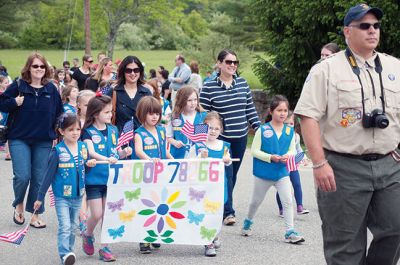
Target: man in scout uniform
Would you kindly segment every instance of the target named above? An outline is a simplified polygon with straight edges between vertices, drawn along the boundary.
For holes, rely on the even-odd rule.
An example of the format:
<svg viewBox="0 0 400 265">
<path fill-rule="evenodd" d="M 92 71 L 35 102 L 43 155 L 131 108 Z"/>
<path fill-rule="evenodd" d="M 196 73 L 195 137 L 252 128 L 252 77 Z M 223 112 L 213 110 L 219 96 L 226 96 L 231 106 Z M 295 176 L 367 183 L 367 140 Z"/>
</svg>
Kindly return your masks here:
<svg viewBox="0 0 400 265">
<path fill-rule="evenodd" d="M 303 136 L 313 162 L 313 170 L 315 181 L 318 187 L 317 198 L 322 225 L 325 258 L 328 264 L 397 264 L 400 253 L 400 212 L 398 208 L 400 204 L 400 166 L 397 146 L 400 141 L 400 61 L 394 57 L 374 51 L 379 41 L 382 12 L 379 8 L 372 8 L 364 4 L 360 4 L 349 9 L 345 17 L 343 30 L 348 46 L 346 50 L 335 54 L 313 67 L 305 82 L 302 93 L 295 110 L 296 114 L 300 115 Z M 367 253 L 367 228 L 372 232 L 373 239 Z"/>
</svg>

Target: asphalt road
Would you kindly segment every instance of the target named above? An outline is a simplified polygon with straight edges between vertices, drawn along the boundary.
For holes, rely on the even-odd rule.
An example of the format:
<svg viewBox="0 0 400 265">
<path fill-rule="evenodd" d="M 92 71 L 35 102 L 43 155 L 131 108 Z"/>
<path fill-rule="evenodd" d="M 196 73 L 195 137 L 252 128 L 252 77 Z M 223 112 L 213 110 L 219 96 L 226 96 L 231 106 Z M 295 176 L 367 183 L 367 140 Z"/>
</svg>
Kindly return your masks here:
<svg viewBox="0 0 400 265">
<path fill-rule="evenodd" d="M 310 168 L 300 168 L 303 188 L 304 206 L 310 210 L 310 214 L 295 217 L 295 225 L 297 230 L 303 234 L 306 240 L 302 245 L 292 245 L 283 242 L 284 228 L 283 218 L 278 217 L 278 211 L 275 200 L 275 189 L 273 188 L 269 191 L 254 220 L 253 236 L 249 237 L 241 237 L 240 232 L 241 226 L 247 210 L 252 190 L 253 181 L 251 156 L 247 151 L 238 176 L 238 181 L 234 194 L 234 200 L 238 223 L 234 226 L 223 226 L 221 235 L 222 246 L 218 251 L 217 257 L 204 257 L 204 247 L 198 246 L 185 246 L 173 245 L 163 246 L 149 255 L 139 254 L 138 243 L 120 243 L 110 246 L 117 258 L 116 263 L 121 264 L 225 264 L 277 264 L 281 265 L 294 264 L 320 265 L 325 263 L 323 256 L 320 222 L 316 204 L 312 172 Z M 47 229 L 29 229 L 28 233 L 21 245 L 17 247 L 12 244 L 0 242 L 0 264 L 59 264 L 57 249 L 57 220 L 54 208 L 48 207 L 42 218 L 47 224 Z M 4 161 L 4 152 L 0 152 L 0 234 L 15 231 L 22 228 L 12 222 L 13 210 L 11 206 L 13 198 L 11 161 Z M 81 249 L 81 237 L 76 238 L 75 251 L 77 258 L 77 264 L 102 264 L 98 257 L 97 248 L 94 256 L 86 256 Z M 98 229 L 95 236 L 100 239 Z M 25 213 L 26 218 L 30 217 Z"/>
</svg>

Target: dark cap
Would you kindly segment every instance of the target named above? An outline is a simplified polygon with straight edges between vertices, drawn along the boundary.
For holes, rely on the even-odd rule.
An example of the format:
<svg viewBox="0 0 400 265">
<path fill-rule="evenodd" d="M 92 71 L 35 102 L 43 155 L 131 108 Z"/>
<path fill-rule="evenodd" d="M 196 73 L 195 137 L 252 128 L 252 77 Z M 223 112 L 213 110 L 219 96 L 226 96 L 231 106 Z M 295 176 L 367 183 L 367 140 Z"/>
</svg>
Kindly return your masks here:
<svg viewBox="0 0 400 265">
<path fill-rule="evenodd" d="M 366 4 L 359 4 L 355 6 L 350 8 L 346 15 L 344 19 L 344 26 L 348 26 L 352 21 L 361 19 L 363 17 L 368 13 L 373 13 L 379 21 L 383 16 L 383 12 L 380 8 L 371 7 Z"/>
</svg>

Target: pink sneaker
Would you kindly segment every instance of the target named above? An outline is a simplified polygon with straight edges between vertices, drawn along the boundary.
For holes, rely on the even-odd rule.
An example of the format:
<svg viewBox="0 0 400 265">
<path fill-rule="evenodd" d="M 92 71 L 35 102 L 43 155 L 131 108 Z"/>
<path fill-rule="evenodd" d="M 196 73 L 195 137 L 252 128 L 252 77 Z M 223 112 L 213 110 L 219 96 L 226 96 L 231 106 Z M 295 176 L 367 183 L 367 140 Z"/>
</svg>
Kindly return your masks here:
<svg viewBox="0 0 400 265">
<path fill-rule="evenodd" d="M 103 248 L 99 250 L 99 253 L 100 259 L 104 261 L 105 262 L 109 262 L 116 261 L 116 259 L 114 255 L 112 254 L 111 250 L 107 247 L 103 247 Z"/>
<path fill-rule="evenodd" d="M 82 247 L 85 254 L 89 255 L 93 255 L 94 253 L 94 236 L 87 236 L 84 232 L 82 235 Z"/>
</svg>

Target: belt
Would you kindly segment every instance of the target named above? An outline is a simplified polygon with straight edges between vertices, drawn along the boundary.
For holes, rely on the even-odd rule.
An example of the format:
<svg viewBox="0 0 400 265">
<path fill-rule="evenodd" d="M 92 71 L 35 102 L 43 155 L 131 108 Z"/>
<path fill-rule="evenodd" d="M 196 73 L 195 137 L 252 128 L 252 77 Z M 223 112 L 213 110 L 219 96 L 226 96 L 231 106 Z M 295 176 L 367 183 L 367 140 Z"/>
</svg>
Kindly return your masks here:
<svg viewBox="0 0 400 265">
<path fill-rule="evenodd" d="M 391 154 L 391 152 L 390 152 L 386 154 L 382 154 L 374 153 L 358 155 L 346 153 L 341 153 L 329 150 L 328 149 L 324 149 L 326 152 L 341 156 L 349 158 L 362 160 L 367 161 L 374 161 L 379 160 Z"/>
</svg>

